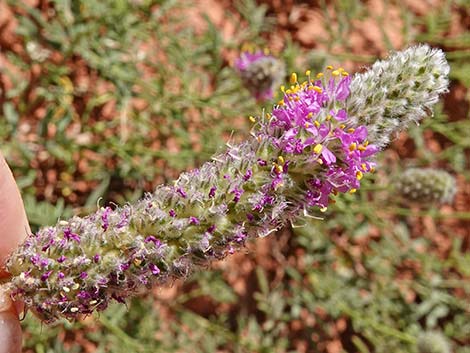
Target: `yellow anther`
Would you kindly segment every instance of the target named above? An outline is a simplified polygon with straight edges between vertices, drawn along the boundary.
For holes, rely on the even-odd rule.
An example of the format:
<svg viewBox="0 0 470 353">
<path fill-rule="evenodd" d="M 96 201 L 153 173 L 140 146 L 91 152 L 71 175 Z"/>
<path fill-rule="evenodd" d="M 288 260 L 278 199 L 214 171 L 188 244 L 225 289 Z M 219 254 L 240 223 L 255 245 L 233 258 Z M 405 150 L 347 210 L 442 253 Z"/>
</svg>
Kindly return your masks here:
<svg viewBox="0 0 470 353">
<path fill-rule="evenodd" d="M 363 173 L 361 171 L 357 171 L 356 174 L 356 176 L 357 180 L 361 180 L 363 177 Z"/>
<path fill-rule="evenodd" d="M 344 129 L 346 127 L 344 126 L 346 125 L 343 124 L 339 125 L 340 130 L 341 129 Z"/>
<path fill-rule="evenodd" d="M 296 96 L 295 98 L 294 96 L 294 101 L 298 102 L 299 100 L 300 102 L 300 97 Z"/>
<path fill-rule="evenodd" d="M 294 92 L 290 89 L 287 89 L 285 93 L 287 94 L 291 94 Z"/>
<path fill-rule="evenodd" d="M 305 122 L 304 126 L 306 129 L 310 127 L 310 123 L 309 122 Z"/>
<path fill-rule="evenodd" d="M 265 55 L 269 55 L 270 53 L 270 52 L 269 48 L 264 48 L 263 52 L 264 52 Z"/>
<path fill-rule="evenodd" d="M 282 157 L 284 156 L 278 156 L 278 160 L 280 164 L 284 164 L 285 162 L 284 158 Z"/>
<path fill-rule="evenodd" d="M 278 105 L 279 105 L 283 106 L 285 103 L 283 99 L 279 101 L 278 100 Z"/>
<path fill-rule="evenodd" d="M 290 81 L 291 84 L 297 83 L 297 75 L 295 72 L 291 74 Z"/>
<path fill-rule="evenodd" d="M 320 154 L 322 152 L 323 148 L 324 147 L 320 144 L 318 144 L 314 147 L 313 151 L 317 154 Z"/>
<path fill-rule="evenodd" d="M 334 70 L 333 72 L 332 70 L 332 75 L 336 77 L 340 75 L 340 71 L 338 70 Z"/>
<path fill-rule="evenodd" d="M 323 165 L 324 162 L 323 161 L 321 158 L 318 158 L 317 161 L 318 164 Z"/>
<path fill-rule="evenodd" d="M 368 170 L 367 169 L 367 166 L 364 162 L 363 164 L 362 162 L 361 167 L 363 170 L 364 171 Z"/>
<path fill-rule="evenodd" d="M 354 189 L 354 188 L 350 190 L 349 193 L 352 194 L 356 192 L 357 190 L 358 189 Z"/>
<path fill-rule="evenodd" d="M 323 77 L 324 75 L 324 74 L 320 72 L 321 73 L 319 73 L 315 76 L 319 79 Z"/>
<path fill-rule="evenodd" d="M 327 211 L 327 207 L 322 207 L 321 209 L 320 207 L 320 212 L 322 212 L 323 213 Z"/>
<path fill-rule="evenodd" d="M 331 115 L 327 115 L 325 119 L 326 121 L 330 121 L 332 118 L 332 116 Z"/>
<path fill-rule="evenodd" d="M 142 264 L 142 260 L 137 258 L 136 257 L 133 261 L 134 265 L 136 266 L 140 266 Z"/>
<path fill-rule="evenodd" d="M 366 147 L 369 145 L 369 141 L 367 140 L 366 140 L 363 145 Z"/>
<path fill-rule="evenodd" d="M 284 94 L 285 92 L 285 86 L 283 85 L 281 85 L 280 89 Z"/>
<path fill-rule="evenodd" d="M 259 135 L 257 136 L 257 140 L 260 144 L 262 142 L 262 138 L 261 135 Z"/>
<path fill-rule="evenodd" d="M 361 144 L 358 146 L 358 150 L 363 151 L 367 150 L 366 149 L 366 147 Z"/>
<path fill-rule="evenodd" d="M 257 122 L 256 121 L 256 120 L 253 116 L 249 116 L 249 120 L 253 123 Z"/>
<path fill-rule="evenodd" d="M 305 75 L 309 77 L 311 73 L 311 70 L 307 70 L 305 73 Z"/>
<path fill-rule="evenodd" d="M 69 288 L 65 286 L 62 288 L 64 292 L 69 293 L 70 292 L 70 288 Z"/>
<path fill-rule="evenodd" d="M 350 128 L 346 131 L 349 133 L 352 133 L 356 130 L 354 128 Z"/>
<path fill-rule="evenodd" d="M 276 164 L 275 167 L 275 171 L 279 174 L 281 174 L 283 171 L 283 167 L 279 165 Z"/>
<path fill-rule="evenodd" d="M 373 167 L 371 167 L 370 170 L 371 173 L 374 173 L 375 172 L 375 168 Z"/>
<path fill-rule="evenodd" d="M 340 67 L 338 69 L 339 72 L 343 72 L 344 70 L 344 68 Z"/>
<path fill-rule="evenodd" d="M 349 73 L 345 71 L 341 72 L 341 75 L 347 77 L 345 76 L 349 76 Z"/>
<path fill-rule="evenodd" d="M 326 67 L 326 69 L 331 70 L 333 70 L 333 66 L 329 65 Z"/>
<path fill-rule="evenodd" d="M 313 112 L 309 112 L 307 116 L 308 119 L 311 119 L 313 116 Z"/>
<path fill-rule="evenodd" d="M 355 144 L 354 142 L 350 144 L 349 149 L 351 151 L 357 150 L 356 149 L 357 147 L 356 142 Z"/>
<path fill-rule="evenodd" d="M 318 93 L 322 93 L 323 91 L 321 87 L 317 86 L 312 86 L 312 88 L 310 88 Z"/>
<path fill-rule="evenodd" d="M 320 127 L 320 123 L 316 120 L 315 119 L 314 124 L 316 127 Z"/>
</svg>

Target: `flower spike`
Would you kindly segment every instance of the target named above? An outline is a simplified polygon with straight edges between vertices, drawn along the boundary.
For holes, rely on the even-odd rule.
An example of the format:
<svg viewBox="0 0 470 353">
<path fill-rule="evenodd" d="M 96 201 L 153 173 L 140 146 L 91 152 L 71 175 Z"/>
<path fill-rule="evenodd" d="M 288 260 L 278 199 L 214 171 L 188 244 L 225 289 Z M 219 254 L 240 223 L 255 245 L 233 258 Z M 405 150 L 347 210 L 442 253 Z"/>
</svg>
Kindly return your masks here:
<svg viewBox="0 0 470 353">
<path fill-rule="evenodd" d="M 146 289 L 188 276 L 194 269 L 224 257 L 243 247 L 248 239 L 266 236 L 304 216 L 325 212 L 337 193 L 353 193 L 360 188 L 360 180 L 375 167 L 374 158 L 379 149 L 394 131 L 391 127 L 402 111 L 421 112 L 437 99 L 437 94 L 445 90 L 444 80 L 438 72 L 434 86 L 418 75 L 417 102 L 409 101 L 409 90 L 397 90 L 396 95 L 387 95 L 385 101 L 389 108 L 400 107 L 399 111 L 379 118 L 376 111 L 375 86 L 368 85 L 382 81 L 383 72 L 375 65 L 368 73 L 354 76 L 338 74 L 331 68 L 314 80 L 299 82 L 295 74 L 292 85 L 283 91 L 283 103 L 275 106 L 271 113 L 253 119 L 252 138 L 238 145 L 232 145 L 198 169 L 182 174 L 172 186 L 163 185 L 136 203 L 113 209 L 106 207 L 84 218 L 76 217 L 42 229 L 31 235 L 10 257 L 7 267 L 12 276 L 10 287 L 13 298 L 22 300 L 46 323 L 61 317 L 72 319 L 105 309 L 111 301 L 122 302 Z M 380 62 L 379 67 L 393 67 L 394 74 L 409 73 L 415 66 L 418 74 L 424 66 L 425 77 L 429 78 L 429 70 L 438 70 L 433 63 L 444 55 L 421 46 L 414 50 L 420 55 L 396 54 L 388 61 Z"/>
</svg>

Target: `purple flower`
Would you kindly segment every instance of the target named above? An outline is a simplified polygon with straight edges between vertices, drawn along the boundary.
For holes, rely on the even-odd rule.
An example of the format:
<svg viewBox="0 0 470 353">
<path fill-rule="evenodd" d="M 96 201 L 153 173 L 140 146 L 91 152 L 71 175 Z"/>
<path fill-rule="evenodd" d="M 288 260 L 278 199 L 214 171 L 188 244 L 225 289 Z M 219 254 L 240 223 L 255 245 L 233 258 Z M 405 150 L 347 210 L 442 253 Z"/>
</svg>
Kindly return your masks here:
<svg viewBox="0 0 470 353">
<path fill-rule="evenodd" d="M 251 169 L 248 169 L 243 177 L 244 182 L 245 181 L 247 181 L 252 177 L 252 173 L 253 174 Z"/>
<path fill-rule="evenodd" d="M 102 223 L 102 227 L 105 232 L 108 229 L 109 225 L 109 223 L 108 218 L 112 208 L 106 207 L 103 212 L 101 216 Z"/>
<path fill-rule="evenodd" d="M 127 209 L 124 209 L 122 213 L 121 214 L 121 218 L 116 227 L 119 228 L 125 227 L 128 223 L 129 219 L 129 213 Z"/>
<path fill-rule="evenodd" d="M 351 82 L 351 78 L 352 77 L 349 76 L 342 78 L 338 85 L 336 87 L 335 92 L 335 96 L 336 100 L 340 101 L 344 101 L 345 100 L 349 97 L 350 93 L 350 89 L 349 88 Z"/>
<path fill-rule="evenodd" d="M 157 246 L 159 246 L 161 242 L 154 236 L 150 236 L 146 237 L 145 241 L 146 243 L 151 242 L 152 242 Z"/>
<path fill-rule="evenodd" d="M 183 190 L 184 189 L 180 187 L 176 189 L 177 192 L 181 197 L 186 198 L 187 196 L 186 192 Z"/>
<path fill-rule="evenodd" d="M 79 276 L 80 279 L 84 279 L 88 277 L 88 273 L 86 272 L 81 272 Z"/>
<path fill-rule="evenodd" d="M 152 263 L 150 263 L 149 266 L 149 268 L 151 272 L 153 275 L 157 275 L 161 272 L 157 265 L 156 265 Z"/>
<path fill-rule="evenodd" d="M 53 271 L 51 270 L 48 271 L 42 274 L 40 278 L 42 280 L 40 281 L 45 281 L 49 278 Z"/>
<path fill-rule="evenodd" d="M 209 195 L 208 193 L 209 198 L 213 198 L 215 195 L 215 193 L 217 189 L 217 187 L 213 186 L 210 188 Z"/>
<path fill-rule="evenodd" d="M 199 225 L 200 223 L 199 219 L 196 217 L 191 216 L 190 219 L 190 224 L 195 225 Z"/>
<path fill-rule="evenodd" d="M 63 230 L 64 239 L 67 240 L 74 240 L 79 243 L 80 243 L 80 238 L 77 234 L 72 232 L 70 228 L 67 228 Z"/>
<path fill-rule="evenodd" d="M 250 65 L 262 59 L 270 56 L 265 54 L 262 50 L 254 52 L 244 51 L 236 61 L 235 61 L 234 65 L 238 70 L 243 71 L 247 69 Z"/>
<path fill-rule="evenodd" d="M 233 200 L 236 204 L 239 201 L 244 191 L 242 190 L 244 189 L 236 188 L 231 192 L 235 195 L 234 196 Z"/>
</svg>

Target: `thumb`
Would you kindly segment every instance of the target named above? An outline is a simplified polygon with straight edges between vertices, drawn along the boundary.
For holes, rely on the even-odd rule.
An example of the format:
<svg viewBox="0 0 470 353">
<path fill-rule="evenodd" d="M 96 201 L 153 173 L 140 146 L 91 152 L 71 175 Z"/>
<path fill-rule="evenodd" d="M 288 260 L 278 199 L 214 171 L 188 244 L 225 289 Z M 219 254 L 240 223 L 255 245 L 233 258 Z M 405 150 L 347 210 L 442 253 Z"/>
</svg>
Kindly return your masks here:
<svg viewBox="0 0 470 353">
<path fill-rule="evenodd" d="M 17 311 L 7 291 L 0 286 L 0 353 L 21 353 L 22 336 L 20 324 Z"/>
<path fill-rule="evenodd" d="M 12 174 L 6 162 L 0 152 L 0 278 L 6 276 L 3 270 L 5 262 L 10 253 L 17 247 L 30 232 L 25 212 L 19 191 Z"/>
</svg>

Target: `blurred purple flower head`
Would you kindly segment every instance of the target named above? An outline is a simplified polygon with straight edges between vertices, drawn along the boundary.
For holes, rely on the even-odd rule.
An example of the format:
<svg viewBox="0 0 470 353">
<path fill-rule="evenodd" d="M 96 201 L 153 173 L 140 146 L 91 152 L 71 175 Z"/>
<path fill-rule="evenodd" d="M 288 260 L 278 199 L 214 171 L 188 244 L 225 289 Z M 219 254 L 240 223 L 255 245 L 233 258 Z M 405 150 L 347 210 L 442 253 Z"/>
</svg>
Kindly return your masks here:
<svg viewBox="0 0 470 353">
<path fill-rule="evenodd" d="M 259 50 L 257 51 L 243 51 L 240 56 L 240 57 L 235 60 L 234 65 L 235 68 L 239 74 L 244 85 L 258 101 L 267 101 L 272 99 L 274 95 L 274 92 L 284 80 L 285 72 L 285 66 L 283 62 L 265 51 Z"/>
</svg>

